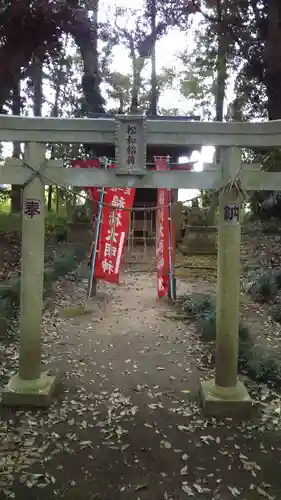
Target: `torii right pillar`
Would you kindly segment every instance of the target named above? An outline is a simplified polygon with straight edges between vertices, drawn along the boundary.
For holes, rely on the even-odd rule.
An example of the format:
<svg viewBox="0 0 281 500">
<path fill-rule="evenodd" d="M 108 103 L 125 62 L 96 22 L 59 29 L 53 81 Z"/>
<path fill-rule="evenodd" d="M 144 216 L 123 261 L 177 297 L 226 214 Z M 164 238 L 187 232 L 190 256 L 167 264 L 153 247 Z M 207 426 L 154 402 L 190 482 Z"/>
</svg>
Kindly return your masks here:
<svg viewBox="0 0 281 500">
<path fill-rule="evenodd" d="M 235 187 L 230 190 L 226 188 L 221 191 L 219 202 L 218 248 L 217 295 L 216 320 L 216 368 L 215 379 L 210 381 L 202 381 L 201 390 L 203 408 L 207 416 L 222 417 L 246 417 L 252 407 L 252 401 L 243 383 L 238 380 L 239 318 L 240 286 L 240 243 L 241 239 L 240 216 L 240 208 L 241 200 Z M 241 154 L 238 148 L 221 148 L 222 187 L 226 185 L 229 181 L 239 175 L 241 163 Z"/>
</svg>

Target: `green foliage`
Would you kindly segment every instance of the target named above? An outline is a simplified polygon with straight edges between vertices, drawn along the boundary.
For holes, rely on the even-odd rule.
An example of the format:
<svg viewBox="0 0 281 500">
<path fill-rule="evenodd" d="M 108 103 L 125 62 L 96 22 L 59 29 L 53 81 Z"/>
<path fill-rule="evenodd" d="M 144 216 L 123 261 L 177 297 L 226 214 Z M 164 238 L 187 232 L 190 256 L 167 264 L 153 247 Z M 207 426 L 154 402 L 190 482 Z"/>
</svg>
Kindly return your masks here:
<svg viewBox="0 0 281 500">
<path fill-rule="evenodd" d="M 7 282 L 1 283 L 0 286 L 0 298 L 4 300 L 4 301 L 7 300 L 12 307 L 16 307 L 19 305 L 20 289 L 20 280 L 17 278 L 13 278 Z"/>
<path fill-rule="evenodd" d="M 199 321 L 197 326 L 197 330 L 200 334 L 202 338 L 205 342 L 212 342 L 216 340 L 216 312 L 214 311 L 209 314 L 209 316 L 204 318 Z"/>
<path fill-rule="evenodd" d="M 281 226 L 280 219 L 279 219 L 275 217 L 270 218 L 270 219 L 263 223 L 261 229 L 264 234 L 276 234 L 280 233 L 281 229 Z"/>
<path fill-rule="evenodd" d="M 276 270 L 274 273 L 275 281 L 278 288 L 279 291 L 281 288 L 281 270 Z"/>
<path fill-rule="evenodd" d="M 49 211 L 46 217 L 45 224 L 45 226 L 46 230 L 50 231 L 54 231 L 57 227 L 59 227 L 68 223 L 68 220 L 66 216 L 63 216 L 56 213 L 52 211 Z"/>
<path fill-rule="evenodd" d="M 6 233 L 9 232 L 16 232 L 21 230 L 21 214 L 13 214 L 4 212 L 0 212 L 0 232 Z"/>
<path fill-rule="evenodd" d="M 271 307 L 270 312 L 271 318 L 275 321 L 279 323 L 281 323 L 281 301 L 280 301 L 276 303 Z"/>
<path fill-rule="evenodd" d="M 69 221 L 67 217 L 59 215 L 54 212 L 48 212 L 45 222 L 45 226 L 46 232 L 49 236 L 53 236 L 57 243 L 62 243 L 67 241 L 68 234 L 69 230 Z"/>
<path fill-rule="evenodd" d="M 10 195 L 10 189 L 6 188 L 8 187 L 2 186 L 0 184 L 0 203 L 1 205 L 5 204 L 4 205 L 8 202 Z M 0 149 L 1 151 L 1 146 Z"/>
<path fill-rule="evenodd" d="M 212 312 L 209 316 L 205 318 L 198 323 L 198 331 L 201 335 L 203 340 L 207 342 L 214 342 L 216 339 L 216 312 Z M 247 341 L 249 337 L 249 332 L 246 326 L 240 323 L 239 328 L 239 339 L 242 343 L 243 342 Z"/>
<path fill-rule="evenodd" d="M 52 267 L 45 269 L 44 276 L 44 293 L 45 295 L 52 290 L 53 283 L 59 278 L 75 270 L 79 263 L 86 259 L 88 249 L 84 246 L 80 246 L 64 249 L 57 254 L 52 264 Z M 8 331 L 11 324 L 18 314 L 20 302 L 20 277 L 16 277 L 16 278 L 0 284 L 0 337 L 4 335 Z"/>
<path fill-rule="evenodd" d="M 2 334 L 6 329 L 10 322 L 13 316 L 13 311 L 11 307 L 7 298 L 2 298 L 1 296 L 0 301 L 0 339 L 2 335 Z M 1 289 L 0 292 L 1 294 Z"/>
<path fill-rule="evenodd" d="M 239 354 L 239 369 L 242 371 L 252 379 L 258 382 L 280 387 L 281 383 L 281 365 L 278 359 L 271 353 L 265 351 L 261 346 L 254 346 L 249 342 L 245 342 L 240 345 Z"/>
<path fill-rule="evenodd" d="M 67 248 L 60 252 L 56 257 L 53 263 L 52 270 L 52 277 L 53 281 L 62 276 L 70 272 L 77 267 L 78 263 L 85 259 L 87 255 L 87 251 L 84 246 L 78 246 L 74 248 Z"/>
<path fill-rule="evenodd" d="M 1 283 L 0 286 L 0 337 L 11 324 L 17 315 L 20 302 L 20 278 L 13 278 L 7 282 Z"/>
<path fill-rule="evenodd" d="M 253 286 L 251 287 L 250 292 L 251 297 L 257 302 L 263 303 L 272 301 L 275 297 L 278 290 L 278 286 L 276 282 L 276 278 L 274 273 L 270 270 L 266 271 L 262 271 L 262 273 L 258 275 Z"/>
<path fill-rule="evenodd" d="M 205 341 L 210 342 L 215 341 L 216 337 L 216 309 L 215 296 L 208 294 L 188 294 L 178 299 L 182 310 L 187 316 L 187 317 L 198 321 L 198 330 Z M 248 338 L 248 330 L 242 323 L 239 327 L 239 337 L 241 341 L 246 341 Z"/>
<path fill-rule="evenodd" d="M 30 74 L 28 70 L 31 60 L 36 57 L 48 65 L 52 58 L 57 59 L 63 50 L 66 38 L 72 39 L 80 51 L 83 65 L 83 73 L 82 84 L 84 97 L 83 102 L 83 110 L 85 114 L 92 112 L 103 112 L 102 101 L 99 85 L 100 79 L 92 76 L 98 70 L 93 67 L 98 65 L 97 56 L 97 40 L 98 36 L 96 23 L 91 20 L 97 15 L 98 2 L 88 7 L 85 2 L 71 2 L 63 3 L 57 0 L 43 2 L 40 0 L 11 2 L 10 0 L 5 0 L 1 4 L 1 35 L 6 44 L 3 48 L 3 59 L 5 63 L 5 69 L 0 80 L 5 83 L 1 88 L 0 104 L 2 108 L 10 98 L 11 90 L 16 84 L 16 75 L 22 74 L 23 81 Z M 65 60 L 65 67 L 61 79 L 63 85 L 66 80 L 70 88 L 72 76 L 64 75 L 67 64 Z M 67 108 L 70 101 L 67 94 L 62 93 L 60 98 L 64 103 Z M 11 53 L 10 46 L 18 46 L 17 56 Z M 85 55 L 90 53 L 92 54 L 91 60 Z M 57 86 L 54 82 L 55 91 L 53 95 L 57 93 Z M 84 38 L 80 39 L 83 32 Z M 88 13 L 91 7 L 91 15 Z M 60 108 L 60 101 L 57 107 Z"/>
<path fill-rule="evenodd" d="M 206 319 L 215 312 L 215 297 L 209 294 L 187 294 L 179 298 L 178 302 L 182 310 L 189 318 L 198 319 Z"/>
<path fill-rule="evenodd" d="M 67 217 L 65 216 L 58 215 L 54 212 L 48 212 L 46 216 L 45 223 L 45 229 L 47 237 L 53 236 L 57 242 L 63 242 L 67 240 L 68 230 L 69 230 L 68 225 L 69 221 Z M 21 214 L 9 214 L 4 212 L 0 212 L 0 232 L 6 233 L 17 232 L 21 232 Z"/>
<path fill-rule="evenodd" d="M 73 209 L 72 214 L 72 222 L 92 222 L 93 217 L 92 214 L 92 210 L 88 210 L 87 203 L 83 204 L 85 205 L 78 205 Z"/>
<path fill-rule="evenodd" d="M 241 323 L 239 326 L 239 369 L 244 373 L 254 380 L 263 383 L 271 384 L 277 386 L 281 386 L 281 366 L 277 359 L 271 354 L 259 347 L 253 346 L 247 326 Z M 214 342 L 216 339 L 216 312 L 214 304 L 214 296 L 207 294 L 187 294 L 179 298 L 179 304 L 187 319 L 193 319 L 197 324 L 197 331 L 205 342 Z M 281 318 L 281 303 L 278 310 Z"/>
<path fill-rule="evenodd" d="M 182 64 L 183 70 L 180 75 L 180 91 L 182 95 L 193 103 L 192 113 L 201 114 L 206 119 L 210 119 L 214 117 L 214 110 L 215 94 L 214 96 L 216 74 L 215 70 L 216 60 L 216 36 L 215 32 L 209 29 L 210 27 L 207 22 L 203 21 L 194 34 L 195 40 L 195 47 L 188 48 L 183 52 L 179 54 L 179 59 Z"/>
</svg>

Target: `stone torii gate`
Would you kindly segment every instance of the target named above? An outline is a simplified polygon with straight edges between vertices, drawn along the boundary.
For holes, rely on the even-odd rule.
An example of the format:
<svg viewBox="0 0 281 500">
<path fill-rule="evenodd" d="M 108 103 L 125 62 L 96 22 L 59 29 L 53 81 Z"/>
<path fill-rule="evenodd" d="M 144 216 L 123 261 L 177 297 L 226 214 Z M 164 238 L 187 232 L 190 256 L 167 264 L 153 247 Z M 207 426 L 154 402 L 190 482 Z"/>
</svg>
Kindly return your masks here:
<svg viewBox="0 0 281 500">
<path fill-rule="evenodd" d="M 63 186 L 94 186 L 152 188 L 171 188 L 220 190 L 219 201 L 217 304 L 217 347 L 215 379 L 201 384 L 203 406 L 208 414 L 226 416 L 251 408 L 251 400 L 245 387 L 237 378 L 240 277 L 240 222 L 239 218 L 240 200 L 237 185 L 246 190 L 281 190 L 281 173 L 261 172 L 256 165 L 241 165 L 240 147 L 281 147 L 281 122 L 253 123 L 215 123 L 151 120 L 138 116 L 117 116 L 113 118 L 80 119 L 32 118 L 0 115 L 0 141 L 17 141 L 26 143 L 23 161 L 9 158 L 0 169 L 0 184 L 23 184 L 22 251 L 20 322 L 20 341 L 19 372 L 9 381 L 2 394 L 3 403 L 9 405 L 31 404 L 37 406 L 48 406 L 55 384 L 55 378 L 41 372 L 41 327 L 43 299 L 44 243 L 44 186 L 50 184 L 57 184 Z M 205 165 L 204 171 L 147 171 L 145 167 L 146 144 L 152 145 L 191 146 L 215 145 L 221 147 L 221 165 Z M 47 161 L 45 157 L 45 143 L 82 143 L 115 145 L 117 168 L 108 170 L 60 168 L 63 162 Z"/>
</svg>

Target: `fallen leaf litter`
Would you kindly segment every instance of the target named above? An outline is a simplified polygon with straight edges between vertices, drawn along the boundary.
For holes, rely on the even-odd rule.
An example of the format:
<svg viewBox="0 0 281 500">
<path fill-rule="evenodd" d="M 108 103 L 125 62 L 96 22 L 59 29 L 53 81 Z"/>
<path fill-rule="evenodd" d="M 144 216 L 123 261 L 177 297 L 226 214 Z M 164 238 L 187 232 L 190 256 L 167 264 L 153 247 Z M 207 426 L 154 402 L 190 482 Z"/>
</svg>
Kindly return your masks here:
<svg viewBox="0 0 281 500">
<path fill-rule="evenodd" d="M 253 394 L 261 398 L 261 419 L 234 427 L 231 419 L 220 422 L 213 419 L 207 420 L 202 416 L 197 400 L 192 397 L 196 388 L 194 373 L 202 361 L 202 349 L 192 327 L 162 319 L 167 306 L 163 304 L 155 304 L 154 276 L 148 274 L 139 276 L 128 270 L 125 276 L 126 283 L 117 290 L 102 285 L 104 293 L 113 294 L 107 310 L 95 306 L 95 322 L 86 315 L 63 319 L 57 314 L 63 300 L 63 307 L 84 301 L 85 282 L 68 283 L 62 279 L 57 285 L 56 303 L 53 311 L 45 311 L 43 327 L 44 350 L 43 363 L 50 363 L 52 371 L 60 371 L 64 367 L 63 392 L 51 405 L 47 411 L 18 411 L 6 414 L 0 422 L 0 486 L 6 498 L 21 498 L 14 490 L 20 487 L 31 490 L 59 492 L 66 488 L 75 489 L 81 478 L 95 477 L 99 473 L 106 474 L 106 468 L 99 471 L 99 456 L 106 453 L 109 473 L 115 461 L 122 463 L 122 473 L 112 479 L 120 494 L 129 492 L 132 499 L 144 494 L 151 498 L 156 491 L 163 489 L 162 497 L 166 500 L 173 500 L 180 491 L 188 497 L 218 500 L 228 500 L 232 498 L 277 500 L 276 492 L 281 487 L 264 480 L 264 458 L 280 461 L 281 444 L 267 438 L 268 433 L 280 433 L 280 394 L 260 385 L 249 382 Z M 15 345 L 1 345 L 1 355 L 5 360 L 1 374 L 8 378 L 16 368 L 17 350 Z M 72 468 L 68 484 L 61 484 L 61 473 L 66 463 L 73 464 L 78 454 L 83 454 L 85 465 L 79 471 Z M 163 461 L 164 472 L 157 474 L 157 463 Z M 148 466 L 147 459 L 151 455 L 155 464 Z M 135 438 L 139 432 L 141 441 L 137 445 Z M 120 306 L 126 306 L 127 311 L 121 310 Z M 146 474 L 148 481 L 142 480 Z"/>
</svg>

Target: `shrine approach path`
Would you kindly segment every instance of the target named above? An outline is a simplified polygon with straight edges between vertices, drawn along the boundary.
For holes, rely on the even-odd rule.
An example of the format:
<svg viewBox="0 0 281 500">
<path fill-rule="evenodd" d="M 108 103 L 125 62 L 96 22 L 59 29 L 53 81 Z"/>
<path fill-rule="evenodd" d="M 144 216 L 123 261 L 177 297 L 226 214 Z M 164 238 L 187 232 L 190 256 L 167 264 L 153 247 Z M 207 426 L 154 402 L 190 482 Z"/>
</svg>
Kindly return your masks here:
<svg viewBox="0 0 281 500">
<path fill-rule="evenodd" d="M 117 287 L 100 284 L 97 297 L 88 304 L 92 311 L 86 315 L 66 317 L 65 311 L 85 301 L 86 280 L 76 282 L 65 280 L 58 283 L 55 309 L 46 311 L 44 318 L 44 363 L 61 378 L 51 407 L 46 410 L 15 411 L 7 409 L 2 412 L 1 428 L 4 432 L 5 458 L 0 477 L 1 498 L 29 499 L 102 500 L 182 500 L 190 497 L 206 500 L 229 500 L 235 498 L 246 500 L 281 498 L 280 467 L 281 446 L 279 430 L 258 422 L 237 425 L 230 420 L 225 421 L 207 420 L 201 413 L 198 395 L 199 376 L 210 377 L 210 373 L 198 370 L 197 361 L 201 347 L 193 328 L 165 317 L 170 308 L 167 302 L 156 300 L 155 278 L 153 273 L 145 272 L 137 274 L 128 269 L 122 274 L 121 284 Z M 11 358 L 15 351 L 10 347 Z"/>
</svg>

